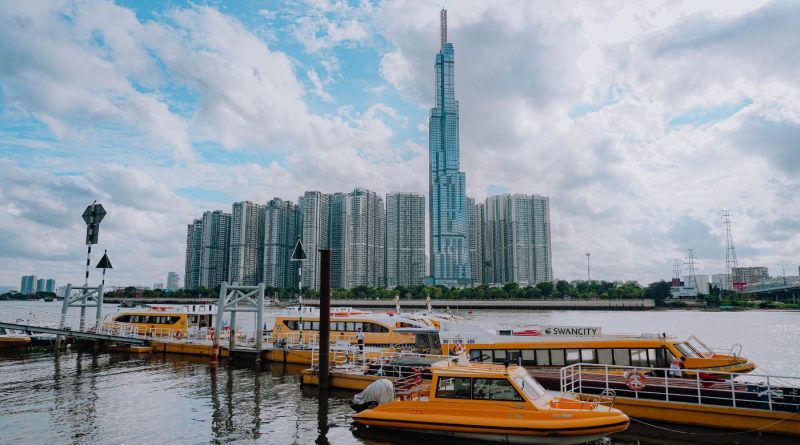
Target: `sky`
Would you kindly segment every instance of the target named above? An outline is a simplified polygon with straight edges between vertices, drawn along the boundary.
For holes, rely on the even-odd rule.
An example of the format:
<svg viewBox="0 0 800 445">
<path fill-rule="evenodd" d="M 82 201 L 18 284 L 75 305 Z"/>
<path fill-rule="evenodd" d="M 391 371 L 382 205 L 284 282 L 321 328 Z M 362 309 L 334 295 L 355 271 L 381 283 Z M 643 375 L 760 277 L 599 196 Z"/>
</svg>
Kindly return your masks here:
<svg viewBox="0 0 800 445">
<path fill-rule="evenodd" d="M 586 279 L 586 252 L 591 253 L 592 279 L 653 281 L 671 278 L 673 261 L 685 262 L 692 248 L 697 274 L 721 273 L 725 268 L 726 234 L 719 212 L 729 209 L 739 266 L 767 266 L 772 275 L 796 275 L 800 259 L 800 2 L 732 1 L 422 1 L 352 2 L 326 1 L 13 1 L 0 2 L 0 285 L 19 286 L 21 275 L 32 274 L 81 285 L 86 254 L 83 209 L 95 199 L 107 209 L 92 263 L 106 250 L 113 265 L 105 282 L 115 286 L 163 283 L 169 270 L 183 274 L 187 224 L 207 210 L 230 210 L 234 201 L 266 202 L 275 196 L 294 201 L 305 191 L 345 192 L 361 186 L 382 194 L 397 190 L 427 194 L 427 118 L 434 99 L 434 59 L 439 47 L 439 9 L 447 7 L 449 40 L 454 45 L 456 94 L 460 104 L 461 169 L 466 173 L 468 195 L 480 200 L 497 193 L 535 193 L 550 196 L 553 266 L 556 279 Z"/>
</svg>

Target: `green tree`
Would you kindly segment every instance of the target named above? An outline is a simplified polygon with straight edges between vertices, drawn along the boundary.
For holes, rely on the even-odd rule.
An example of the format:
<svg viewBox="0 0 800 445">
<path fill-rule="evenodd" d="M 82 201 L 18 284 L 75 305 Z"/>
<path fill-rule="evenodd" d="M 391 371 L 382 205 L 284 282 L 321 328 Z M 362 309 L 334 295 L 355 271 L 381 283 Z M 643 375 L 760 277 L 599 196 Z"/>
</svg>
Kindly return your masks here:
<svg viewBox="0 0 800 445">
<path fill-rule="evenodd" d="M 569 282 L 568 282 L 564 280 L 559 280 L 556 284 L 556 290 L 559 297 L 563 298 L 567 295 L 569 290 L 571 286 L 570 286 Z"/>
<path fill-rule="evenodd" d="M 645 298 L 654 299 L 656 306 L 663 306 L 665 302 L 670 296 L 670 292 L 671 284 L 665 281 L 661 280 L 661 281 L 652 283 L 644 290 L 644 294 Z"/>
<path fill-rule="evenodd" d="M 536 286 L 540 291 L 543 297 L 546 298 L 551 296 L 553 292 L 554 288 L 553 282 L 549 282 L 545 281 L 543 282 L 537 283 Z"/>
</svg>

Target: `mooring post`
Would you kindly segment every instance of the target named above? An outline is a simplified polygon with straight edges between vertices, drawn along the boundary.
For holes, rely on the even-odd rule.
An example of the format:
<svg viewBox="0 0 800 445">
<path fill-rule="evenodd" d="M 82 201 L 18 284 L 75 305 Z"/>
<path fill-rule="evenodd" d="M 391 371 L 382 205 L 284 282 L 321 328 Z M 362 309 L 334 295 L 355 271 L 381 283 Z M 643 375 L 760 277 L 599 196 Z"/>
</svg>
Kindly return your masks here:
<svg viewBox="0 0 800 445">
<path fill-rule="evenodd" d="M 262 352 L 263 338 L 263 323 L 265 291 L 265 285 L 263 282 L 259 284 L 257 303 L 258 309 L 256 315 L 256 330 L 255 347 L 258 352 L 259 359 Z"/>
<path fill-rule="evenodd" d="M 102 327 L 102 311 L 104 292 L 103 283 L 98 288 L 96 298 L 95 298 L 97 306 L 96 309 L 96 331 L 100 331 Z"/>
<path fill-rule="evenodd" d="M 330 317 L 331 295 L 331 250 L 323 249 L 319 251 L 321 255 L 320 268 L 320 312 L 319 345 L 320 352 L 319 359 L 319 389 L 329 389 L 329 361 L 330 339 Z"/>
<path fill-rule="evenodd" d="M 224 306 L 225 304 L 227 292 L 227 282 L 223 282 L 221 285 L 218 303 L 216 319 L 214 325 L 214 332 L 212 340 L 212 354 L 211 363 L 217 363 L 219 359 L 219 340 L 223 325 Z"/>
<path fill-rule="evenodd" d="M 66 318 L 70 303 L 69 301 L 72 290 L 72 285 L 68 283 L 65 289 L 59 326 L 59 329 L 63 330 L 65 328 Z M 60 350 L 61 345 L 64 339 L 64 335 L 57 335 L 55 345 L 56 351 Z"/>
<path fill-rule="evenodd" d="M 236 317 L 237 311 L 232 311 L 230 315 L 230 319 L 229 342 L 229 357 L 233 357 L 236 344 L 236 331 L 235 327 L 236 323 Z M 236 292 L 238 291 L 233 291 Z"/>
</svg>

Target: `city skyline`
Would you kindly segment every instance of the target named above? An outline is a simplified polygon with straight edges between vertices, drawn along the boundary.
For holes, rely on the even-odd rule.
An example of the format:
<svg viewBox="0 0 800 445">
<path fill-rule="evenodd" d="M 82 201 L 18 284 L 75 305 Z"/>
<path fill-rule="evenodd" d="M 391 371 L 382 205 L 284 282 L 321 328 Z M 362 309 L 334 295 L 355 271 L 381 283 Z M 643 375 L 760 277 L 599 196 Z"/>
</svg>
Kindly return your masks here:
<svg viewBox="0 0 800 445">
<path fill-rule="evenodd" d="M 479 202 L 502 193 L 540 194 L 551 198 L 554 278 L 579 279 L 586 275 L 586 252 L 591 252 L 592 279 L 652 281 L 671 278 L 672 261 L 694 248 L 698 275 L 725 271 L 725 232 L 718 211 L 731 208 L 739 265 L 798 270 L 798 183 L 800 123 L 796 80 L 799 40 L 795 29 L 800 5 L 787 2 L 678 2 L 617 5 L 555 4 L 528 2 L 386 2 L 358 5 L 301 2 L 284 5 L 118 2 L 90 1 L 78 4 L 14 3 L 0 5 L 0 49 L 6 69 L 0 75 L 0 284 L 14 284 L 27 272 L 45 273 L 61 283 L 81 283 L 85 256 L 81 210 L 96 198 L 109 212 L 101 227 L 99 249 L 107 249 L 116 267 L 106 275 L 106 285 L 163 283 L 165 271 L 183 270 L 187 224 L 204 211 L 243 201 L 264 203 L 266 196 L 297 196 L 307 190 L 349 190 L 362 185 L 382 196 L 395 189 L 428 195 L 428 120 L 434 83 L 431 57 L 441 48 L 439 11 L 443 5 L 449 13 L 448 39 L 458 47 L 458 76 L 454 79 L 460 103 L 460 170 L 467 175 L 466 194 Z"/>
</svg>

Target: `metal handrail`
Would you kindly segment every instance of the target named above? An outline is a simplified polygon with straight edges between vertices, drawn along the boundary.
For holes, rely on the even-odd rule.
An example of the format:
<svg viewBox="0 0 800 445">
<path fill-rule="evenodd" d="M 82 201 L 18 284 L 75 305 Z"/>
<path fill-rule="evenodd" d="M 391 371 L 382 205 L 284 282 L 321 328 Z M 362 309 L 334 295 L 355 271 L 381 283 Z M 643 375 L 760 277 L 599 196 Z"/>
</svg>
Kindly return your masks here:
<svg viewBox="0 0 800 445">
<path fill-rule="evenodd" d="M 712 370 L 694 369 L 692 376 L 680 377 L 671 374 L 672 370 L 665 368 L 657 368 L 579 363 L 560 368 L 560 382 L 561 392 L 595 396 L 607 391 L 615 391 L 616 397 L 657 400 L 703 405 L 712 405 L 759 409 L 774 411 L 800 411 L 800 377 L 777 376 L 766 374 L 747 374 L 746 380 L 736 381 L 740 374 Z M 643 386 L 631 385 L 630 376 L 644 371 Z M 775 386 L 776 381 L 790 383 L 785 386 Z M 622 371 L 623 379 L 619 379 Z"/>
</svg>

